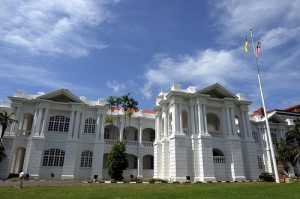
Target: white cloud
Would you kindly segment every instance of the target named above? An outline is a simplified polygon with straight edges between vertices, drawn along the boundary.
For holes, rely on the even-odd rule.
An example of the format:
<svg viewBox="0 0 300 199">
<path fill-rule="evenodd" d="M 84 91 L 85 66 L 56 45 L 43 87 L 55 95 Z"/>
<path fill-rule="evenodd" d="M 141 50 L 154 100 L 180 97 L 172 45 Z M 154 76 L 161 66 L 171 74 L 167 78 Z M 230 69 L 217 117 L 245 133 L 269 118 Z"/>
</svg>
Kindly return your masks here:
<svg viewBox="0 0 300 199">
<path fill-rule="evenodd" d="M 148 82 L 159 84 L 170 84 L 174 82 L 180 83 L 181 82 L 189 82 L 198 85 L 205 85 L 212 84 L 218 82 L 224 85 L 230 85 L 230 79 L 238 80 L 248 78 L 248 74 L 249 70 L 246 65 L 244 61 L 240 59 L 236 56 L 236 51 L 228 51 L 224 50 L 218 51 L 211 49 L 207 49 L 207 50 L 199 52 L 193 56 L 189 55 L 180 56 L 176 58 L 172 58 L 165 55 L 154 56 L 154 59 L 152 63 L 152 67 L 147 70 L 145 75 Z"/>
<path fill-rule="evenodd" d="M 106 84 L 108 88 L 112 89 L 114 93 L 118 93 L 119 92 L 125 88 L 125 85 L 120 83 L 115 80 L 111 81 L 113 82 L 108 81 Z"/>
<path fill-rule="evenodd" d="M 18 1 L 6 0 L 1 3 L 0 12 L 0 42 L 11 48 L 20 48 L 34 54 L 41 54 L 56 55 L 65 54 L 76 57 L 88 55 L 90 48 L 104 48 L 108 46 L 97 39 L 90 29 L 97 28 L 104 22 L 112 20 L 114 16 L 106 8 L 106 4 L 116 3 L 119 1 L 113 0 L 101 0 L 97 1 L 89 0 L 74 0 L 70 1 L 52 0 L 40 0 Z"/>
<path fill-rule="evenodd" d="M 151 93 L 152 84 L 151 82 L 147 82 L 143 84 L 145 85 L 144 86 L 140 88 L 140 93 L 141 91 L 142 95 L 146 97 L 146 99 L 151 99 L 152 97 L 152 91 Z"/>
<path fill-rule="evenodd" d="M 61 79 L 58 75 L 52 72 L 45 67 L 37 66 L 24 65 L 8 64 L 1 60 L 0 71 L 0 78 L 16 83 L 31 85 L 36 85 L 43 86 L 54 89 L 63 88 L 65 88 L 77 90 L 85 90 L 86 88 L 81 87 L 65 81 Z"/>
</svg>

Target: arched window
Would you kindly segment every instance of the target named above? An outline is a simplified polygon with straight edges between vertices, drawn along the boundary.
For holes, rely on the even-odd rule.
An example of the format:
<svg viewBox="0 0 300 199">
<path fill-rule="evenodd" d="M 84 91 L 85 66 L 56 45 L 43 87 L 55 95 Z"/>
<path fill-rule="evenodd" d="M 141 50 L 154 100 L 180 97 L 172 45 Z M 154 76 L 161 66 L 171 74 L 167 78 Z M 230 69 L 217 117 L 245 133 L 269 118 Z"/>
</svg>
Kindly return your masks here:
<svg viewBox="0 0 300 199">
<path fill-rule="evenodd" d="M 85 121 L 85 124 L 84 133 L 95 133 L 95 127 L 96 123 L 95 119 L 91 118 L 87 118 Z"/>
<path fill-rule="evenodd" d="M 60 167 L 64 165 L 64 160 L 65 152 L 64 150 L 56 149 L 49 149 L 44 151 L 43 162 L 42 166 L 60 166 Z"/>
<path fill-rule="evenodd" d="M 59 132 L 68 132 L 69 128 L 69 123 L 70 119 L 68 117 L 60 115 L 58 115 L 50 117 L 48 129 L 48 131 Z"/>
<path fill-rule="evenodd" d="M 220 164 L 221 163 L 225 163 L 225 158 L 224 154 L 221 150 L 214 148 L 213 149 L 213 159 L 214 163 Z"/>
<path fill-rule="evenodd" d="M 81 167 L 92 167 L 92 163 L 93 153 L 92 151 L 86 150 L 87 151 L 82 151 L 81 160 Z"/>
</svg>

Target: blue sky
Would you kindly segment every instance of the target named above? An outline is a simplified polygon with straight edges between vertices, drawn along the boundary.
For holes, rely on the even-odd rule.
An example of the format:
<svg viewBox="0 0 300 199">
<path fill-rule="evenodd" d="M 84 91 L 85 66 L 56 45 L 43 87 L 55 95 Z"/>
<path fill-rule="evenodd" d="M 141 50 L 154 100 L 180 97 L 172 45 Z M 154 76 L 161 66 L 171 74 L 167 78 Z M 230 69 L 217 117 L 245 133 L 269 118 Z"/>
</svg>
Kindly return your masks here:
<svg viewBox="0 0 300 199">
<path fill-rule="evenodd" d="M 193 85 L 200 89 L 217 82 L 234 93 L 245 93 L 247 99 L 253 101 L 251 111 L 261 106 L 254 55 L 251 50 L 247 55 L 243 50 L 245 38 L 249 33 L 249 29 L 253 27 L 255 43 L 260 39 L 262 48 L 260 52 L 259 61 L 266 101 L 268 109 L 283 108 L 300 104 L 299 84 L 300 80 L 300 11 L 300 1 L 261 0 L 257 1 L 239 1 L 233 0 L 219 1 L 179 0 L 76 0 L 69 1 L 55 0 L 2 0 L 0 11 L 0 101 L 12 95 L 15 89 L 22 89 L 29 93 L 48 92 L 64 87 L 80 96 L 85 96 L 90 100 L 95 100 L 112 95 L 120 95 L 130 92 L 139 102 L 140 109 L 150 109 L 154 106 L 155 97 L 161 90 L 168 91 L 172 83 L 179 83 L 184 88 Z"/>
</svg>

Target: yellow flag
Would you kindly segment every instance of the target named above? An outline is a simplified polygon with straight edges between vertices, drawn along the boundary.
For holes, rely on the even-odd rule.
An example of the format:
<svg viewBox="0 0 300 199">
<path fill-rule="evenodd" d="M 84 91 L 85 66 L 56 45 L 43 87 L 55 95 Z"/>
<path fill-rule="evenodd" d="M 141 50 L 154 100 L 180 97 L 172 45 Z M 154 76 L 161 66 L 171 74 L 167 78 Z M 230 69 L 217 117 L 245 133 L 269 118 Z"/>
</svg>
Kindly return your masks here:
<svg viewBox="0 0 300 199">
<path fill-rule="evenodd" d="M 247 54 L 248 51 L 248 42 L 247 37 L 244 45 L 244 49 Z"/>
</svg>

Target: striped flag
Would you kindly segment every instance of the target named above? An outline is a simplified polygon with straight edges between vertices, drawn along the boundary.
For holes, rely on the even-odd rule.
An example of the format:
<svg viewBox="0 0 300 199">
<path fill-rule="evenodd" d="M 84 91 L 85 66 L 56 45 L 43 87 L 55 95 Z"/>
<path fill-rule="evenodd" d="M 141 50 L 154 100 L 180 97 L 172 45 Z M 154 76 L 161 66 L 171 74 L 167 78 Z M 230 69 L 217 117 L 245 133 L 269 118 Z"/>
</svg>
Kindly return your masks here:
<svg viewBox="0 0 300 199">
<path fill-rule="evenodd" d="M 244 49 L 247 54 L 248 51 L 248 42 L 247 37 L 244 45 Z"/>
<path fill-rule="evenodd" d="M 260 53 L 261 45 L 260 41 L 258 41 L 257 48 L 256 46 L 255 53 L 256 57 L 258 57 L 259 51 Z"/>
</svg>

